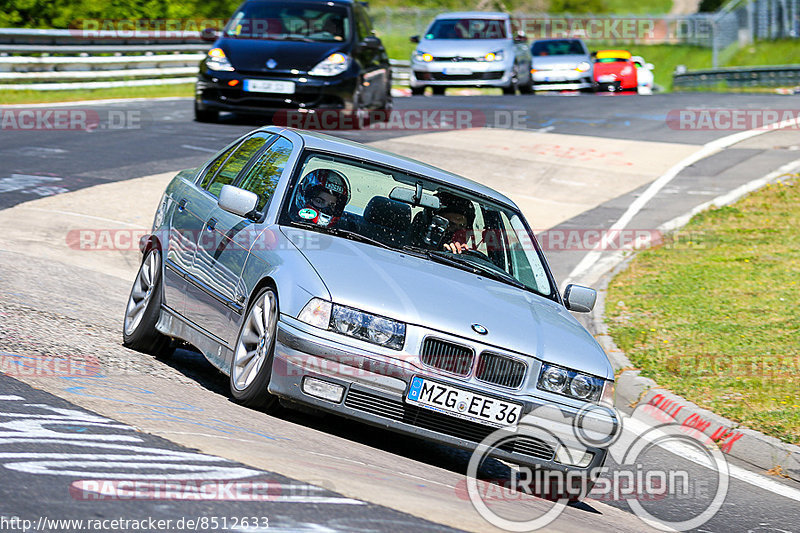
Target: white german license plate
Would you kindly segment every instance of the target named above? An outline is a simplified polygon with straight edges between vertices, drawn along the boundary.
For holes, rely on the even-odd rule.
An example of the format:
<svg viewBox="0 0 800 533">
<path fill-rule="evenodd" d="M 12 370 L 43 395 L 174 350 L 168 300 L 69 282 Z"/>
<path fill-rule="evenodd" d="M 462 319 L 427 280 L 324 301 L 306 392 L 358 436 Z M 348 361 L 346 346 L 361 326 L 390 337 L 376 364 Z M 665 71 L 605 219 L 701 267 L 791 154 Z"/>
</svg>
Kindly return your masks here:
<svg viewBox="0 0 800 533">
<path fill-rule="evenodd" d="M 610 82 L 614 82 L 616 80 L 616 76 L 612 74 L 610 75 L 602 75 L 598 76 L 598 81 L 606 83 Z"/>
<path fill-rule="evenodd" d="M 443 69 L 444 75 L 472 75 L 472 70 L 468 68 L 458 67 L 454 67 L 452 68 L 447 68 Z"/>
<path fill-rule="evenodd" d="M 259 92 L 285 94 L 291 94 L 295 93 L 295 82 L 272 80 L 257 80 L 245 79 L 243 85 L 244 91 L 255 92 Z"/>
<path fill-rule="evenodd" d="M 496 427 L 515 427 L 521 415 L 522 405 L 479 394 L 415 376 L 412 379 L 406 399 L 407 402 L 428 409 L 463 419 L 469 420 Z"/>
</svg>

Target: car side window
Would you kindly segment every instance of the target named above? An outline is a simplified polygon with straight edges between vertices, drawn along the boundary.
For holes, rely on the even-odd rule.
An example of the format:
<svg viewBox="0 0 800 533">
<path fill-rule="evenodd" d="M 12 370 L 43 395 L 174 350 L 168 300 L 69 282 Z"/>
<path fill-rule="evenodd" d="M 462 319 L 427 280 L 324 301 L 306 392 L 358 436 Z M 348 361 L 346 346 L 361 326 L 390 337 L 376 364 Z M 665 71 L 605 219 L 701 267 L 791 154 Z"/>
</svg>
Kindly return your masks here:
<svg viewBox="0 0 800 533">
<path fill-rule="evenodd" d="M 213 178 L 220 167 L 227 159 L 239 144 L 235 144 L 227 150 L 213 161 L 203 172 L 199 180 L 201 188 L 205 189 Z"/>
<path fill-rule="evenodd" d="M 222 165 L 217 173 L 205 188 L 210 193 L 215 196 L 218 196 L 223 186 L 227 184 L 232 184 L 241 171 L 252 158 L 274 135 L 266 132 L 261 132 L 253 135 L 238 145 L 235 150 Z"/>
<path fill-rule="evenodd" d="M 268 203 L 272 196 L 291 153 L 293 145 L 289 140 L 283 137 L 279 137 L 259 158 L 243 179 L 239 187 L 257 194 L 259 198 L 255 211 L 261 212 Z"/>
<path fill-rule="evenodd" d="M 356 22 L 357 36 L 360 41 L 373 34 L 373 30 L 370 18 L 365 9 L 359 5 L 355 5 L 354 10 Z"/>
</svg>

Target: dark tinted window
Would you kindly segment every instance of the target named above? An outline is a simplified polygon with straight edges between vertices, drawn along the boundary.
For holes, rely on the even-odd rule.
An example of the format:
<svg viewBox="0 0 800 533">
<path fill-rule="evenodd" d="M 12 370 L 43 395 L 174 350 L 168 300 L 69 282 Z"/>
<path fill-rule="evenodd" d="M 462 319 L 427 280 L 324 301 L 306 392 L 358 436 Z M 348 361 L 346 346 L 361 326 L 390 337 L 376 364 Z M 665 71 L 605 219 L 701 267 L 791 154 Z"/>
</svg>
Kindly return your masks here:
<svg viewBox="0 0 800 533">
<path fill-rule="evenodd" d="M 263 132 L 252 135 L 237 146 L 235 150 L 222 165 L 219 170 L 210 183 L 206 188 L 213 196 L 218 196 L 220 191 L 224 185 L 233 183 L 239 173 L 251 159 L 264 145 L 273 135 L 269 133 Z"/>
<path fill-rule="evenodd" d="M 360 5 L 356 5 L 354 9 L 356 20 L 356 26 L 359 40 L 361 40 L 373 34 L 373 30 L 371 21 L 365 9 Z"/>
<path fill-rule="evenodd" d="M 506 39 L 507 35 L 505 21 L 501 19 L 473 19 L 441 19 L 434 21 L 425 36 L 426 39 Z"/>
<path fill-rule="evenodd" d="M 231 19 L 224 30 L 225 37 L 258 39 L 331 41 L 347 41 L 350 33 L 350 24 L 347 7 L 321 3 L 283 2 L 256 2 L 247 2 Z"/>
<path fill-rule="evenodd" d="M 554 41 L 535 42 L 532 48 L 532 54 L 535 56 L 569 55 L 585 54 L 586 53 L 580 41 L 574 40 L 558 40 Z"/>
<path fill-rule="evenodd" d="M 243 189 L 251 191 L 257 194 L 259 198 L 256 210 L 262 211 L 272 196 L 291 153 L 292 149 L 292 142 L 280 136 L 260 157 L 244 178 L 239 186 Z"/>
</svg>

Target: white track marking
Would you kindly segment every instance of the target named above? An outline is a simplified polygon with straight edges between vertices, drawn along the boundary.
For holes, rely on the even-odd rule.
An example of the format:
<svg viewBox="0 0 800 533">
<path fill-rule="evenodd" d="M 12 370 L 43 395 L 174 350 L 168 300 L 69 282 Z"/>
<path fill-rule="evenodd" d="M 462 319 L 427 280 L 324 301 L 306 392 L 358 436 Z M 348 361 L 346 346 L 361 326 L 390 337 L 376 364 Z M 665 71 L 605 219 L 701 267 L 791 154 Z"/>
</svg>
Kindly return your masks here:
<svg viewBox="0 0 800 533">
<path fill-rule="evenodd" d="M 211 153 L 215 153 L 219 150 L 213 149 L 211 149 L 203 147 L 199 147 L 185 144 L 180 146 L 183 148 L 204 152 Z"/>
<path fill-rule="evenodd" d="M 610 227 L 608 233 L 613 235 L 617 231 L 624 229 L 641 209 L 682 171 L 689 166 L 740 142 L 759 135 L 798 124 L 798 119 L 789 119 L 760 128 L 732 134 L 710 142 L 704 145 L 701 149 L 685 158 L 672 167 L 665 173 L 650 184 L 643 194 L 634 200 L 619 220 Z M 588 252 L 563 282 L 564 287 L 575 280 L 586 276 L 597 264 L 603 252 L 604 242 L 601 240 L 592 251 Z"/>
<path fill-rule="evenodd" d="M 728 463 L 729 476 L 775 494 L 800 502 L 800 490 L 773 480 L 763 475 L 755 473 L 733 464 Z M 688 460 L 706 468 L 709 468 L 709 460 L 698 453 L 688 453 L 686 444 L 661 441 L 656 445 L 682 458 Z M 666 434 L 657 429 L 653 430 L 651 426 L 644 422 L 623 414 L 623 430 L 628 431 L 636 435 L 648 434 L 646 438 L 657 438 Z"/>
<path fill-rule="evenodd" d="M 194 100 L 194 97 L 158 97 L 154 98 L 127 98 L 113 99 L 87 100 L 67 102 L 34 104 L 24 104 L 2 105 L 0 109 L 31 108 L 40 108 L 67 107 L 85 105 L 104 105 L 126 103 L 166 101 Z"/>
</svg>

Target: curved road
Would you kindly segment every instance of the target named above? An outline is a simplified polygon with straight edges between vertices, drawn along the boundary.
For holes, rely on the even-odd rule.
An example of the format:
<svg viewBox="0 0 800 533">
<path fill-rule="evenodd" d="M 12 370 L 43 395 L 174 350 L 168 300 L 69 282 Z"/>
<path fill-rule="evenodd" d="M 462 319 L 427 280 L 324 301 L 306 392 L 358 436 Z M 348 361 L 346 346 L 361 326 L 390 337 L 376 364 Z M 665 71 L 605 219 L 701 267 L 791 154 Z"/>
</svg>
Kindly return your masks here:
<svg viewBox="0 0 800 533">
<path fill-rule="evenodd" d="M 86 115 L 98 124 L 89 131 L 1 130 L 0 232 L 0 362 L 0 437 L 1 517 L 41 517 L 44 500 L 51 518 L 129 517 L 268 516 L 270 530 L 305 531 L 489 530 L 464 497 L 463 480 L 468 454 L 336 419 L 288 411 L 274 418 L 229 403 L 225 383 L 199 355 L 181 349 L 172 360 L 158 361 L 119 347 L 119 321 L 135 265 L 136 252 L 79 252 L 64 245 L 69 228 L 146 228 L 168 173 L 202 164 L 214 151 L 260 123 L 231 117 L 219 124 L 196 124 L 187 99 L 46 107 Z M 660 175 L 707 144 L 736 131 L 685 130 L 666 120 L 683 109 L 780 110 L 792 107 L 788 97 L 741 95 L 694 95 L 537 97 L 441 97 L 396 99 L 396 108 L 409 119 L 426 114 L 441 124 L 443 111 L 466 112 L 472 126 L 496 126 L 488 130 L 412 130 L 393 127 L 331 133 L 411 155 L 486 182 L 515 198 L 538 230 L 568 235 L 611 226 Z M 702 203 L 798 159 L 796 130 L 772 131 L 735 144 L 683 169 L 629 220 L 628 228 L 651 230 Z M 112 442 L 132 457 L 151 452 L 167 465 L 161 472 L 195 471 L 222 479 L 266 480 L 267 496 L 256 502 L 197 502 L 190 499 L 101 501 L 79 481 L 101 477 L 98 468 L 137 480 L 152 472 L 128 456 L 113 467 L 101 466 Z M 751 475 L 747 464 L 733 464 L 729 493 L 720 511 L 698 531 L 792 531 L 800 521 L 797 483 Z M 694 513 L 717 487 L 713 472 L 670 451 L 654 451 L 647 459 L 650 468 L 690 473 L 692 494 L 645 505 L 659 518 L 677 522 Z M 571 506 L 550 528 L 557 530 L 639 531 L 647 528 L 619 495 Z M 561 246 L 553 240 L 547 253 L 558 281 L 569 277 L 588 249 Z M 31 450 L 64 464 L 37 467 L 24 454 Z M 543 502 L 514 502 L 508 505 L 534 514 L 549 508 Z M 50 372 L 38 357 L 69 361 L 67 368 Z M 20 419 L 41 420 L 60 415 L 58 426 L 16 424 Z M 84 448 L 92 453 L 85 466 L 66 468 Z M 0 111 L 20 117 L 21 109 Z"/>
</svg>

